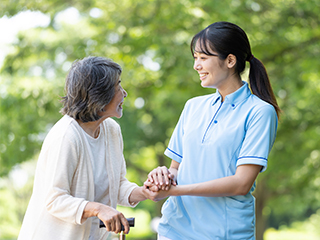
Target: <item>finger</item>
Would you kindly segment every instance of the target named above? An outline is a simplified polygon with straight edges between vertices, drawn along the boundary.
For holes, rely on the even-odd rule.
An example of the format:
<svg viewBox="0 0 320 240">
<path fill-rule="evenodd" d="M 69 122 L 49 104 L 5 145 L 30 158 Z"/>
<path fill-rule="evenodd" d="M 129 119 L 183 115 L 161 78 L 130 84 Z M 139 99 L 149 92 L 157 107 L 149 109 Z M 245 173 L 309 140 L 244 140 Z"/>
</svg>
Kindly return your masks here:
<svg viewBox="0 0 320 240">
<path fill-rule="evenodd" d="M 153 183 L 152 183 L 148 181 L 144 183 L 144 189 L 150 190 L 154 192 L 157 192 L 159 189 L 159 187 Z"/>
<path fill-rule="evenodd" d="M 171 174 L 168 168 L 166 167 L 162 167 L 162 173 L 164 184 L 167 185 L 165 186 L 170 185 L 170 180 Z"/>
<path fill-rule="evenodd" d="M 153 182 L 157 185 L 159 185 L 158 173 L 156 172 L 155 172 L 151 175 L 153 179 Z"/>
<path fill-rule="evenodd" d="M 148 179 L 150 182 L 154 182 L 153 176 L 154 174 L 154 170 L 152 170 L 148 175 Z"/>
<path fill-rule="evenodd" d="M 154 185 L 150 187 L 149 186 L 149 190 L 153 192 L 158 192 L 160 190 L 158 186 Z"/>
<path fill-rule="evenodd" d="M 120 233 L 121 231 L 121 217 L 118 218 L 117 216 L 115 223 L 115 233 Z"/>
<path fill-rule="evenodd" d="M 130 230 L 129 224 L 126 218 L 125 218 L 122 214 L 120 218 L 121 222 L 121 223 L 124 227 L 124 233 L 127 234 L 129 233 L 129 228 Z"/>
<path fill-rule="evenodd" d="M 152 177 L 152 175 L 148 174 L 148 178 L 147 179 L 149 182 L 153 182 L 154 181 Z"/>
<path fill-rule="evenodd" d="M 164 176 L 163 175 L 159 175 L 158 177 L 159 183 L 161 189 L 165 186 L 164 181 Z"/>
<path fill-rule="evenodd" d="M 157 168 L 153 170 L 148 174 L 148 180 L 153 183 L 156 183 L 157 177 L 157 173 L 158 169 Z"/>
<path fill-rule="evenodd" d="M 113 232 L 115 231 L 115 221 L 112 219 L 110 222 L 110 231 Z"/>
<path fill-rule="evenodd" d="M 147 180 L 148 181 L 145 181 L 143 185 L 144 185 L 145 188 L 149 188 L 150 186 L 155 185 L 153 183 Z"/>
<path fill-rule="evenodd" d="M 162 177 L 164 178 L 165 186 L 166 187 L 171 185 L 171 180 L 167 174 L 166 174 Z"/>
<path fill-rule="evenodd" d="M 175 186 L 177 185 L 175 176 L 174 175 L 170 173 L 168 176 L 169 176 L 169 181 L 171 181 L 171 184 Z"/>
<path fill-rule="evenodd" d="M 110 225 L 111 225 L 109 221 L 105 221 L 107 222 L 104 222 L 106 229 L 108 232 L 111 232 L 111 228 Z"/>
<path fill-rule="evenodd" d="M 171 184 L 175 186 L 177 185 L 177 183 L 175 179 L 171 179 Z"/>
<path fill-rule="evenodd" d="M 159 168 L 157 172 L 158 181 L 160 186 L 162 187 L 163 186 L 165 181 L 164 180 L 164 176 L 166 173 L 165 169 L 163 168 Z"/>
</svg>

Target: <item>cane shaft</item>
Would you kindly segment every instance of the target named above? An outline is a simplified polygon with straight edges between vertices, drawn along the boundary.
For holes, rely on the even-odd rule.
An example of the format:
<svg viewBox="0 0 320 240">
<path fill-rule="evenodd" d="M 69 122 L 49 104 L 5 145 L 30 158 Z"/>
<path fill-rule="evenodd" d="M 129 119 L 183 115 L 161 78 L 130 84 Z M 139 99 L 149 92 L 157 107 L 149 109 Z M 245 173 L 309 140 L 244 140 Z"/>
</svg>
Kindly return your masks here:
<svg viewBox="0 0 320 240">
<path fill-rule="evenodd" d="M 125 240 L 126 238 L 124 233 L 123 231 L 120 233 L 119 240 Z"/>
</svg>

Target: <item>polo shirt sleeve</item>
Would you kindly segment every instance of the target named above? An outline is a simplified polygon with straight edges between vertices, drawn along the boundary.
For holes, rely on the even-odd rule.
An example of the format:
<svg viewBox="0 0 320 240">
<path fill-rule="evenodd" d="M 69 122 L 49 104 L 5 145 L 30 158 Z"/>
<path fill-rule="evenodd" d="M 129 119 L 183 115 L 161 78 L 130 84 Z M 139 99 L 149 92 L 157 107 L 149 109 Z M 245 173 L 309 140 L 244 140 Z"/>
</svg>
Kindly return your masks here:
<svg viewBox="0 0 320 240">
<path fill-rule="evenodd" d="M 246 132 L 237 162 L 237 167 L 241 165 L 248 164 L 252 164 L 259 165 L 263 166 L 261 172 L 265 171 L 267 167 L 268 156 L 271 149 L 275 140 L 278 122 L 277 115 L 273 106 L 269 105 L 264 106 L 259 108 L 248 122 L 246 128 Z"/>
<path fill-rule="evenodd" d="M 185 117 L 187 110 L 188 102 L 187 102 L 181 114 L 178 122 L 173 132 L 171 137 L 167 148 L 164 153 L 166 156 L 170 158 L 179 163 L 181 163 L 181 162 L 183 158 L 183 144 L 182 146 L 184 131 L 184 123 Z"/>
</svg>

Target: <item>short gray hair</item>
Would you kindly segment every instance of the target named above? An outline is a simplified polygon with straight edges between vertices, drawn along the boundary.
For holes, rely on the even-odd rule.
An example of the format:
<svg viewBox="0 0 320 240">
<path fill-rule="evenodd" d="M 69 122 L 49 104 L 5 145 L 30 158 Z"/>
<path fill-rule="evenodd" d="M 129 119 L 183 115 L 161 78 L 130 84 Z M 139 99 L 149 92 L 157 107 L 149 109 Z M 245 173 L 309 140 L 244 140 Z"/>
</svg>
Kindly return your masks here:
<svg viewBox="0 0 320 240">
<path fill-rule="evenodd" d="M 122 70 L 119 64 L 115 63 L 111 59 L 107 59 L 102 57 L 94 57 L 90 56 L 80 60 L 76 60 L 73 64 L 66 78 L 65 87 L 66 96 L 62 98 L 63 107 L 60 112 L 63 114 L 67 114 L 77 120 L 84 122 L 97 121 L 100 117 L 98 113 L 112 100 L 115 93 L 115 83 L 119 80 Z"/>
</svg>

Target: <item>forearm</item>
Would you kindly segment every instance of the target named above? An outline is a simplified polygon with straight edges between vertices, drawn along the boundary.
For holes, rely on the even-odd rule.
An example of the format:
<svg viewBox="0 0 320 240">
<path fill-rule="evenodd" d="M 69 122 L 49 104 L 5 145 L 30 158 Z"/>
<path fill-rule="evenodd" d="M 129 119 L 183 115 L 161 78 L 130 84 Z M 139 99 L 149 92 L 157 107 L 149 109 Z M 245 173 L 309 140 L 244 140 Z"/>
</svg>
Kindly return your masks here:
<svg viewBox="0 0 320 240">
<path fill-rule="evenodd" d="M 143 189 L 143 187 L 137 187 L 133 189 L 129 197 L 129 203 L 132 205 L 134 205 L 139 202 L 142 201 L 146 200 L 147 198 Z"/>
<path fill-rule="evenodd" d="M 242 165 L 244 166 L 239 166 L 235 175 L 230 176 L 212 180 L 206 182 L 187 185 L 172 186 L 168 193 L 171 196 L 178 196 L 187 195 L 194 196 L 217 197 L 229 196 L 242 195 L 246 195 L 250 190 L 258 174 L 262 167 L 258 165 Z"/>
<path fill-rule="evenodd" d="M 93 202 L 88 202 L 85 207 L 83 213 L 82 218 L 82 222 L 88 218 L 93 217 L 97 217 L 100 210 L 101 205 L 102 205 L 101 203 Z"/>
<path fill-rule="evenodd" d="M 182 185 L 172 186 L 168 192 L 169 196 L 181 196 L 186 195 L 193 196 L 216 197 L 232 196 L 239 195 L 245 195 L 248 188 L 243 187 L 233 176 L 228 177 L 217 179 L 206 182 L 186 185 Z"/>
</svg>

